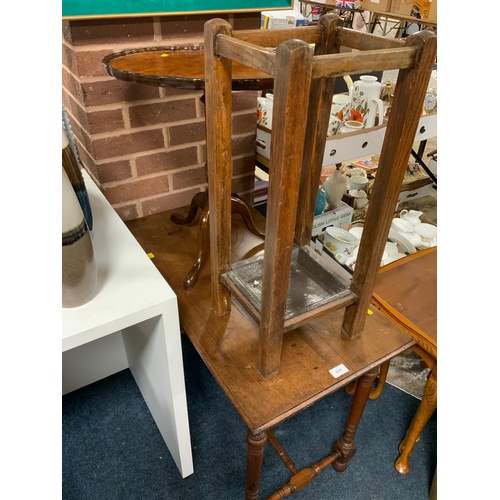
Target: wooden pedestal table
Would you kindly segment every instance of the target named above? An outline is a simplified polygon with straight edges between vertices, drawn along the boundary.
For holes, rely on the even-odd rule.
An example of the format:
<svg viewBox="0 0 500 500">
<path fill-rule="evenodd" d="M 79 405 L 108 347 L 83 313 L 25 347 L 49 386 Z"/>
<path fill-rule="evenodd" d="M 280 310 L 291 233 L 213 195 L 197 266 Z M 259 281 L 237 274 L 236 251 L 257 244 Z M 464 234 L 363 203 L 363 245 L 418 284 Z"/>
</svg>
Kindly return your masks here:
<svg viewBox="0 0 500 500">
<path fill-rule="evenodd" d="M 404 439 L 399 446 L 400 455 L 395 464 L 396 470 L 402 474 L 407 474 L 410 470 L 409 458 L 422 430 L 437 407 L 437 248 L 435 247 L 411 255 L 382 268 L 380 273 L 376 280 L 372 302 L 379 310 L 413 337 L 417 343 L 412 348 L 423 360 L 431 370 L 425 386 L 422 400 Z"/>
<path fill-rule="evenodd" d="M 204 62 L 204 51 L 202 46 L 181 46 L 177 47 L 159 47 L 124 51 L 106 56 L 103 60 L 103 68 L 112 76 L 120 80 L 154 86 L 203 91 L 205 87 Z M 172 219 L 176 224 L 183 225 L 191 224 L 194 220 L 199 208 L 201 212 L 199 223 L 199 233 L 197 245 L 198 251 L 190 270 L 185 277 L 184 288 L 188 290 L 192 289 L 197 281 L 202 267 L 206 261 L 209 229 L 209 212 L 208 195 L 206 191 L 195 194 L 185 216 L 178 213 L 172 213 Z M 233 68 L 232 91 L 267 90 L 273 87 L 274 82 L 270 75 L 258 71 L 252 68 L 235 63 Z M 243 217 L 248 228 L 257 235 L 263 237 L 264 235 L 258 233 L 249 213 L 247 204 L 234 193 L 231 199 L 231 207 L 232 213 L 238 213 Z M 204 94 L 201 99 L 204 104 Z"/>
<path fill-rule="evenodd" d="M 190 291 L 185 290 L 183 269 L 196 255 L 197 227 L 175 225 L 171 220 L 172 210 L 125 222 L 145 251 L 155 254 L 153 262 L 177 295 L 181 326 L 205 363 L 235 408 L 247 427 L 247 499 L 257 499 L 265 444 L 268 440 L 291 471 L 292 476 L 289 482 L 278 490 L 271 498 L 283 498 L 301 489 L 330 464 L 337 471 L 345 470 L 356 449 L 354 439 L 371 386 L 381 364 L 412 346 L 415 341 L 377 310 L 368 316 L 363 337 L 344 341 L 341 337 L 342 311 L 329 312 L 285 333 L 280 373 L 271 380 L 264 380 L 256 367 L 259 337 L 257 325 L 234 299 L 230 313 L 219 317 L 212 309 L 212 302 L 210 270 L 207 266 L 201 270 L 197 286 Z M 343 435 L 333 444 L 331 453 L 310 467 L 298 471 L 272 434 L 271 428 L 356 379 L 359 381 Z M 264 245 L 262 239 L 249 232 L 240 217 L 233 216 L 231 238 L 233 261 L 261 255 Z M 255 209 L 250 209 L 257 228 L 264 228 L 265 220 Z"/>
</svg>

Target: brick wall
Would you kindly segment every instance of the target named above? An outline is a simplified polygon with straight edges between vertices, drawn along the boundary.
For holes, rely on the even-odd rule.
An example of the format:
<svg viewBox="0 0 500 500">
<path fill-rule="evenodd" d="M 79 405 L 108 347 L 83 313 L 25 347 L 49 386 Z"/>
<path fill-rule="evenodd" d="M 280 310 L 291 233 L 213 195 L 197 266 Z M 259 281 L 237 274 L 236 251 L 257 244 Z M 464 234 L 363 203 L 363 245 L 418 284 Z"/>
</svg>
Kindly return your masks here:
<svg viewBox="0 0 500 500">
<path fill-rule="evenodd" d="M 204 173 L 205 151 L 204 108 L 200 99 L 202 92 L 158 87 L 121 81 L 109 76 L 102 67 L 102 59 L 110 53 L 142 47 L 199 44 L 203 43 L 203 24 L 211 17 L 221 17 L 229 21 L 235 29 L 252 29 L 260 27 L 260 13 L 176 16 L 117 19 L 63 21 L 62 62 L 62 100 L 68 112 L 82 163 L 124 221 L 187 205 L 195 193 L 205 189 L 206 181 Z M 253 200 L 253 173 L 255 162 L 256 114 L 256 92 L 233 92 L 233 190 L 249 202 Z"/>
</svg>

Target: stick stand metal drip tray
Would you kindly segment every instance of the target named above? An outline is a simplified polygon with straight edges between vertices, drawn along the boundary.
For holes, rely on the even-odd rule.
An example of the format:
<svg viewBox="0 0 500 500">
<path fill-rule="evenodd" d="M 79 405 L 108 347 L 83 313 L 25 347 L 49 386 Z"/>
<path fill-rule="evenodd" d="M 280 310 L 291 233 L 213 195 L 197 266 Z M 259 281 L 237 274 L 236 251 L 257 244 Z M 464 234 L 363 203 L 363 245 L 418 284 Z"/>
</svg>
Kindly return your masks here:
<svg viewBox="0 0 500 500">
<path fill-rule="evenodd" d="M 356 302 L 357 297 L 350 289 L 350 284 L 309 247 L 296 247 L 292 251 L 290 277 L 285 317 L 285 331 L 293 328 L 315 316 L 319 313 L 341 308 Z M 222 275 L 222 280 L 225 285 L 244 307 L 256 322 L 260 325 L 260 316 L 264 255 L 251 258 L 235 263 L 230 271 Z"/>
</svg>

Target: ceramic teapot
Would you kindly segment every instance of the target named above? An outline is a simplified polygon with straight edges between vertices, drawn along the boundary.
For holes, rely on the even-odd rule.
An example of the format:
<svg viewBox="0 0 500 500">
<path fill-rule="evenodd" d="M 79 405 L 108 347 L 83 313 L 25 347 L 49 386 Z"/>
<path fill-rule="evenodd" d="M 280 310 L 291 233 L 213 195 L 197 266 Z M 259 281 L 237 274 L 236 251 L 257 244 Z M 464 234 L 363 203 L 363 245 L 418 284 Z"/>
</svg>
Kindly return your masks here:
<svg viewBox="0 0 500 500">
<path fill-rule="evenodd" d="M 351 102 L 351 107 L 348 119 L 365 123 L 363 128 L 369 128 L 375 126 L 375 120 L 378 115 L 378 124 L 382 124 L 384 115 L 383 101 L 380 98 L 382 88 L 382 84 L 378 82 L 376 76 L 366 75 L 362 75 L 358 81 L 354 82 L 353 86 L 349 90 L 349 94 Z"/>
</svg>

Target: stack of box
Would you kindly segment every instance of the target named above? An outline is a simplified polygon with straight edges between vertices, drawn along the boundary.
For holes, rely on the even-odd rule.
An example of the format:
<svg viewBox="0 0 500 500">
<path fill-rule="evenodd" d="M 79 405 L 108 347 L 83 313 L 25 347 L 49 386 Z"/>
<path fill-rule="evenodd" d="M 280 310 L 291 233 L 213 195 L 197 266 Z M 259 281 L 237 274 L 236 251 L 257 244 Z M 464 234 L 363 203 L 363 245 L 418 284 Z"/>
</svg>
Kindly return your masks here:
<svg viewBox="0 0 500 500">
<path fill-rule="evenodd" d="M 292 10 L 270 11 L 265 11 L 261 12 L 261 29 L 266 29 L 289 28 L 308 24 L 308 21 L 298 10 L 294 9 Z"/>
<path fill-rule="evenodd" d="M 437 22 L 437 0 L 363 0 L 362 6 L 364 10 L 367 10 L 382 13 L 391 12 L 400 16 L 408 16 L 415 17 L 419 19 L 426 20 L 433 22 Z"/>
</svg>

